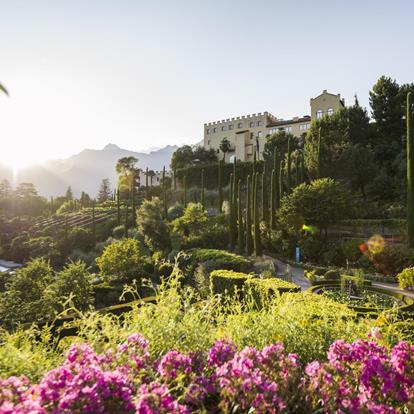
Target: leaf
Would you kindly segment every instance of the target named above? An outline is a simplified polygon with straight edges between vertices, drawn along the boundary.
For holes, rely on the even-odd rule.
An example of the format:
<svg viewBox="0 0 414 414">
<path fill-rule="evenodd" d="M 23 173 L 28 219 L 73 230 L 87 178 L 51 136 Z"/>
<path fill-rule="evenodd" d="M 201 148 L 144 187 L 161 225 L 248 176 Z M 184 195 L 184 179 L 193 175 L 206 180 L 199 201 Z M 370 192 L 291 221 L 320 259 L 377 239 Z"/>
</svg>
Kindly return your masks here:
<svg viewBox="0 0 414 414">
<path fill-rule="evenodd" d="M 4 92 L 8 97 L 9 95 L 9 94 L 6 88 L 0 83 L 0 91 Z"/>
</svg>

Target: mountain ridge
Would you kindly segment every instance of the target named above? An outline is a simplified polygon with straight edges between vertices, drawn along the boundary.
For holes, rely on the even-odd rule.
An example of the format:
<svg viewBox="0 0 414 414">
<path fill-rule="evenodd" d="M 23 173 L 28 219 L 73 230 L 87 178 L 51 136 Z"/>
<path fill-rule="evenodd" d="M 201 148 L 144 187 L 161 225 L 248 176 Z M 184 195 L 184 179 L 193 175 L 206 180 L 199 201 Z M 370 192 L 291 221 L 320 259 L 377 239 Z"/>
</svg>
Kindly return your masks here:
<svg viewBox="0 0 414 414">
<path fill-rule="evenodd" d="M 133 156 L 138 158 L 138 167 L 144 169 L 161 170 L 164 166 L 168 169 L 172 154 L 179 146 L 173 145 L 168 145 L 157 150 L 153 150 L 147 153 L 134 151 L 122 148 L 115 144 L 109 143 L 101 149 L 84 149 L 78 153 L 63 159 L 50 160 L 40 164 L 34 164 L 18 170 L 17 177 L 13 178 L 13 172 L 11 168 L 0 164 L 0 180 L 7 179 L 11 182 L 30 182 L 35 185 L 40 195 L 48 197 L 55 197 L 64 194 L 68 186 L 72 187 L 73 194 L 78 197 L 83 190 L 93 198 L 97 195 L 102 179 L 108 178 L 113 187 L 117 179 L 115 166 L 118 159 L 127 156 Z"/>
</svg>

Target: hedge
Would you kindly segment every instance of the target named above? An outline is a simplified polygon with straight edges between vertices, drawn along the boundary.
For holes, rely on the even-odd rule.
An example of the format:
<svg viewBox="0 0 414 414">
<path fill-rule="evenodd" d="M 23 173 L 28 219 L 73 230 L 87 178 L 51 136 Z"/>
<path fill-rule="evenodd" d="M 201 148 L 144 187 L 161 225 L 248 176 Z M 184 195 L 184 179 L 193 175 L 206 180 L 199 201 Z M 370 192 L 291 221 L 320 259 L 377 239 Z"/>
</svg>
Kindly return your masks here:
<svg viewBox="0 0 414 414">
<path fill-rule="evenodd" d="M 252 270 L 252 262 L 248 259 L 240 255 L 235 254 L 224 250 L 212 249 L 195 248 L 187 251 L 191 258 L 192 264 L 204 263 L 208 263 L 208 267 L 212 270 L 219 269 L 232 270 L 236 272 L 240 272 L 247 273 Z"/>
<path fill-rule="evenodd" d="M 210 288 L 212 294 L 229 294 L 233 295 L 236 291 L 241 292 L 243 288 L 245 282 L 249 279 L 253 277 L 252 275 L 240 272 L 236 272 L 231 270 L 216 270 L 210 273 Z"/>
</svg>

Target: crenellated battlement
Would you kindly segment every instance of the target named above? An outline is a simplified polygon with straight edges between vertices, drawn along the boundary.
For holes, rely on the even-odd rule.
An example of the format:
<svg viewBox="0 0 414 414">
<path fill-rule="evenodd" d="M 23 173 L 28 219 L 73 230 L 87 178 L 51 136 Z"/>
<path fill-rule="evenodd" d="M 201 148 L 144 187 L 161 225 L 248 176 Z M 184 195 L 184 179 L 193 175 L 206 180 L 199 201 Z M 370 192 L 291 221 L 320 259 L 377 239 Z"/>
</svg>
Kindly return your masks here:
<svg viewBox="0 0 414 414">
<path fill-rule="evenodd" d="M 264 117 L 268 117 L 269 118 L 273 121 L 277 120 L 277 118 L 268 112 L 266 111 L 264 112 L 263 112 L 240 116 L 230 118 L 221 120 L 222 121 L 217 121 L 206 123 L 204 125 L 205 127 L 216 126 L 225 125 L 225 124 L 241 120 L 254 120 L 258 118 Z"/>
</svg>

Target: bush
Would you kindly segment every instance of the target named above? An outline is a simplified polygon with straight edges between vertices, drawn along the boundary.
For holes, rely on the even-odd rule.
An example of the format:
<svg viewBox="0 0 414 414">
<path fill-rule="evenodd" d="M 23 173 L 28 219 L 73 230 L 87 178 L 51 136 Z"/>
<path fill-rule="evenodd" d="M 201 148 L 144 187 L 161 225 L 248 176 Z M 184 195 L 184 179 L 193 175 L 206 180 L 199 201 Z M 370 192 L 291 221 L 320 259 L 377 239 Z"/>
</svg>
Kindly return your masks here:
<svg viewBox="0 0 414 414">
<path fill-rule="evenodd" d="M 350 240 L 345 240 L 342 245 L 342 250 L 345 257 L 350 263 L 354 263 L 358 261 L 362 254 L 360 247 L 364 242 L 363 240 L 357 239 L 348 239 Z"/>
<path fill-rule="evenodd" d="M 70 245 L 72 250 L 81 250 L 85 252 L 89 252 L 91 250 L 95 247 L 95 240 L 91 230 L 79 227 L 74 227 L 70 232 L 68 237 Z"/>
<path fill-rule="evenodd" d="M 316 262 L 320 261 L 321 255 L 325 246 L 323 242 L 315 237 L 311 236 L 302 238 L 298 243 L 301 250 L 302 261 Z"/>
<path fill-rule="evenodd" d="M 414 267 L 410 267 L 405 269 L 397 275 L 397 277 L 398 283 L 400 288 L 404 289 L 408 289 L 412 290 L 414 287 Z"/>
<path fill-rule="evenodd" d="M 243 288 L 245 282 L 254 276 L 248 274 L 242 273 L 229 270 L 216 270 L 210 273 L 210 289 L 212 294 L 226 294 L 233 295 L 237 292 L 241 292 Z"/>
<path fill-rule="evenodd" d="M 123 239 L 106 246 L 101 256 L 96 259 L 97 264 L 102 274 L 111 280 L 115 280 L 121 282 L 130 282 L 134 279 L 139 281 L 144 276 L 148 276 L 144 267 L 147 261 L 145 257 L 141 255 L 139 243 L 136 239 Z"/>
<path fill-rule="evenodd" d="M 264 279 L 260 278 L 253 278 L 246 280 L 245 285 L 247 289 L 251 289 L 251 292 L 257 304 L 261 305 L 267 301 L 268 299 L 286 292 L 300 292 L 300 287 L 293 283 L 285 281 L 281 279 L 277 278 L 268 278 Z"/>
<path fill-rule="evenodd" d="M 327 245 L 327 250 L 323 253 L 322 257 L 324 263 L 330 266 L 338 266 L 343 264 L 345 260 L 342 250 L 339 246 L 333 245 Z"/>
<path fill-rule="evenodd" d="M 406 268 L 414 265 L 414 249 L 409 249 L 406 245 L 400 244 L 393 244 L 389 245 L 385 245 L 380 251 L 372 253 L 371 256 L 374 264 L 383 274 L 395 276 L 399 273 Z"/>
<path fill-rule="evenodd" d="M 192 249 L 188 251 L 192 262 L 195 264 L 209 262 L 211 268 L 220 269 L 232 270 L 238 272 L 242 272 L 246 273 L 252 271 L 252 262 L 248 259 L 244 257 L 224 250 L 212 249 L 200 249 Z"/>
<path fill-rule="evenodd" d="M 332 270 L 329 270 L 325 273 L 324 278 L 326 280 L 330 280 L 339 281 L 340 278 L 340 274 L 338 270 L 330 269 Z"/>
<path fill-rule="evenodd" d="M 175 219 L 172 223 L 172 227 L 174 232 L 185 238 L 192 236 L 200 236 L 203 232 L 206 227 L 208 221 L 208 217 L 207 213 L 203 208 L 203 206 L 199 203 L 189 203 L 185 210 L 183 215 L 179 218 Z"/>
<path fill-rule="evenodd" d="M 119 239 L 123 238 L 125 234 L 125 227 L 124 225 L 121 225 L 114 227 L 112 231 L 112 234 L 114 238 Z"/>
<path fill-rule="evenodd" d="M 180 218 L 184 213 L 184 207 L 182 204 L 176 203 L 168 209 L 168 217 L 170 221 Z"/>
</svg>

